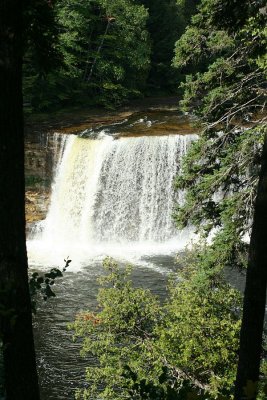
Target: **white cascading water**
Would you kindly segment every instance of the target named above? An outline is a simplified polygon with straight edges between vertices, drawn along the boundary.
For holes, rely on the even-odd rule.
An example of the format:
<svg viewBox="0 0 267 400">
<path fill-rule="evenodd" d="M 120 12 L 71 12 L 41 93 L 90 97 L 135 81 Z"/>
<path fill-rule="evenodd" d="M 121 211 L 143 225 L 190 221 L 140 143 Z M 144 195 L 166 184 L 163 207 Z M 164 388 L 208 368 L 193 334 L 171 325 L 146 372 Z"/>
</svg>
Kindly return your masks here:
<svg viewBox="0 0 267 400">
<path fill-rule="evenodd" d="M 81 138 L 74 135 L 68 136 L 63 155 L 58 164 L 52 190 L 51 205 L 46 219 L 43 225 L 43 232 L 33 242 L 41 244 L 47 251 L 71 256 L 76 249 L 80 259 L 92 254 L 117 256 L 119 255 L 127 257 L 126 253 L 153 254 L 164 252 L 164 245 L 166 251 L 175 250 L 182 247 L 188 237 L 188 232 L 178 232 L 174 224 L 172 216 L 176 204 L 183 202 L 183 193 L 174 190 L 174 179 L 179 172 L 181 161 L 191 142 L 196 139 L 197 135 L 184 135 L 125 137 L 116 139 L 103 133 L 96 139 Z"/>
</svg>

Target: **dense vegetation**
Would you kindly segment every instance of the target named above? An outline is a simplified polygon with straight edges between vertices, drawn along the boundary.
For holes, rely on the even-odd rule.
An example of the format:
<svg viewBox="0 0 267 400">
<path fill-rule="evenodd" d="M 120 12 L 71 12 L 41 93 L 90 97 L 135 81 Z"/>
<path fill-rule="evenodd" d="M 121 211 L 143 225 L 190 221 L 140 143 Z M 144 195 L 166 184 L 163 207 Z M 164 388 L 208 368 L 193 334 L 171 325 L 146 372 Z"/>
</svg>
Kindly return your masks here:
<svg viewBox="0 0 267 400">
<path fill-rule="evenodd" d="M 27 51 L 24 64 L 24 102 L 29 110 L 43 110 L 76 104 L 83 105 L 101 105 L 111 109 L 132 98 L 155 93 L 168 94 L 177 91 L 180 75 L 171 64 L 174 53 L 174 44 L 184 31 L 188 17 L 194 12 L 197 1 L 180 4 L 172 0 L 157 1 L 137 0 L 115 0 L 111 1 L 99 0 L 57 0 L 39 8 L 33 13 L 29 13 L 33 26 L 46 25 L 46 36 L 50 41 L 50 46 L 45 45 L 42 51 L 36 51 L 36 42 L 39 41 L 38 28 L 29 31 Z M 48 57 L 55 61 L 43 71 L 43 65 L 47 65 L 47 61 L 39 58 L 40 52 L 45 58 L 45 49 Z"/>
<path fill-rule="evenodd" d="M 260 11 L 261 1 L 255 2 L 241 10 L 234 4 L 223 9 L 224 1 L 202 1 L 198 14 L 193 17 L 192 22 L 176 45 L 175 65 L 181 68 L 189 67 L 194 70 L 187 78 L 183 85 L 184 97 L 181 102 L 182 110 L 192 112 L 198 116 L 202 130 L 201 138 L 192 147 L 184 162 L 183 173 L 177 180 L 177 187 L 187 189 L 185 204 L 177 211 L 176 220 L 181 227 L 191 223 L 207 236 L 213 228 L 217 228 L 213 244 L 209 249 L 209 261 L 211 267 L 237 266 L 241 268 L 246 266 L 247 241 L 242 240 L 251 230 L 253 208 L 259 172 L 260 157 L 266 125 L 262 123 L 266 117 L 263 111 L 265 102 L 266 62 L 266 15 Z M 237 23 L 235 14 L 239 12 L 242 17 Z"/>
<path fill-rule="evenodd" d="M 195 113 L 199 118 L 202 128 L 201 138 L 192 148 L 184 163 L 183 174 L 177 181 L 177 186 L 186 189 L 187 193 L 184 205 L 177 210 L 176 219 L 180 227 L 192 222 L 204 236 L 213 234 L 213 244 L 200 253 L 200 257 L 212 274 L 226 266 L 243 268 L 248 266 L 244 300 L 243 316 L 240 339 L 239 359 L 235 389 L 235 399 L 250 398 L 248 394 L 244 394 L 244 387 L 250 379 L 255 384 L 259 381 L 260 359 L 262 355 L 261 344 L 265 310 L 267 281 L 265 253 L 265 242 L 261 239 L 265 234 L 267 224 L 266 203 L 266 152 L 267 138 L 265 105 L 266 99 L 266 48 L 267 38 L 265 1 L 246 1 L 241 4 L 234 1 L 218 0 L 214 1 L 203 0 L 190 25 L 177 43 L 175 63 L 179 68 L 191 68 L 184 85 L 184 95 L 181 105 L 184 110 Z M 252 397 L 256 398 L 256 388 Z"/>
<path fill-rule="evenodd" d="M 229 398 L 235 377 L 240 323 L 240 294 L 218 277 L 217 281 L 209 279 L 204 269 L 199 269 L 199 263 L 193 252 L 188 253 L 187 266 L 179 276 L 179 282 L 174 275 L 169 284 L 168 295 L 162 306 L 158 298 L 147 289 L 134 288 L 129 276 L 130 268 L 122 272 L 113 261 L 108 258 L 103 264 L 109 275 L 101 279 L 102 287 L 99 292 L 98 300 L 101 311 L 96 313 L 86 312 L 79 315 L 72 327 L 75 331 L 75 336 L 83 338 L 82 354 L 91 354 L 96 359 L 96 363 L 86 369 L 86 379 L 89 384 L 88 388 L 77 393 L 77 399 L 94 399 L 100 391 L 102 399 L 186 399 L 186 393 L 202 394 L 206 398 Z"/>
</svg>

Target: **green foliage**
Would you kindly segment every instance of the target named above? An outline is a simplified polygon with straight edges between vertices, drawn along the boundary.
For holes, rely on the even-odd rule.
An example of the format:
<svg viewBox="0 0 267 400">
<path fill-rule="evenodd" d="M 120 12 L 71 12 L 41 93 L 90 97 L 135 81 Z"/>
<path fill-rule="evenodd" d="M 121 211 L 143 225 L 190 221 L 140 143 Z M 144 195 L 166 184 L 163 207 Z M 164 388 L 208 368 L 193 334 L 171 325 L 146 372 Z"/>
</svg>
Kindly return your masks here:
<svg viewBox="0 0 267 400">
<path fill-rule="evenodd" d="M 54 1 L 38 0 L 28 0 L 24 2 L 23 17 L 24 48 L 22 49 L 23 53 L 23 85 L 24 103 L 29 107 L 36 107 L 35 98 L 36 100 L 41 89 L 37 88 L 39 80 L 42 82 L 47 74 L 59 69 L 62 64 L 62 55 L 59 46 Z"/>
<path fill-rule="evenodd" d="M 149 63 L 150 48 L 147 34 L 145 27 L 147 17 L 147 13 L 143 7 L 137 6 L 128 1 L 124 1 L 113 3 L 102 1 L 107 13 L 115 18 L 110 28 L 109 34 L 105 39 L 105 46 L 101 49 L 102 58 L 98 58 L 92 81 L 98 80 L 101 84 L 98 89 L 100 93 L 98 96 L 100 104 L 111 104 L 113 107 L 118 105 L 126 99 L 132 97 L 136 97 L 143 88 L 149 67 Z"/>
<path fill-rule="evenodd" d="M 58 49 L 62 57 L 62 63 L 59 68 L 48 73 L 45 77 L 41 77 L 37 68 L 26 68 L 24 82 L 26 97 L 34 109 L 46 109 L 52 106 L 91 103 L 112 107 L 117 106 L 127 99 L 139 95 L 144 85 L 149 66 L 150 46 L 146 29 L 147 12 L 144 7 L 136 4 L 131 0 L 116 0 L 111 1 L 99 0 L 74 1 L 64 0 L 58 0 L 54 7 L 58 37 Z"/>
<path fill-rule="evenodd" d="M 240 306 L 240 295 L 226 284 L 218 277 L 216 283 L 203 266 L 202 271 L 197 271 L 198 258 L 191 257 L 191 264 L 178 279 L 174 276 L 169 286 L 169 296 L 162 306 L 157 298 L 148 289 L 134 288 L 130 278 L 130 268 L 121 271 L 112 259 L 105 260 L 104 267 L 109 274 L 102 279 L 98 299 L 100 311 L 94 312 L 90 311 L 81 313 L 70 327 L 75 330 L 75 338 L 82 338 L 82 355 L 89 354 L 95 359 L 94 363 L 86 369 L 86 379 L 88 383 L 88 389 L 77 391 L 76 399 L 92 399 L 97 398 L 114 400 L 119 399 L 186 399 L 188 394 L 208 397 L 226 394 L 230 394 L 234 379 L 240 322 L 239 318 Z"/>
<path fill-rule="evenodd" d="M 176 67 L 181 68 L 193 69 L 193 74 L 189 75 L 184 85 L 185 95 L 182 105 L 186 111 L 190 111 L 195 113 L 206 122 L 218 122 L 217 127 L 224 125 L 228 128 L 231 123 L 247 121 L 250 116 L 261 109 L 265 76 L 264 65 L 266 42 L 266 14 L 260 10 L 265 3 L 261 1 L 251 3 L 246 1 L 239 5 L 234 1 L 218 0 L 214 1 L 208 0 L 203 0 L 199 8 L 199 13 L 194 16 L 191 24 L 176 44 L 176 54 L 173 62 Z M 231 20 L 238 12 L 239 18 Z M 223 119 L 218 121 L 218 117 Z"/>
<path fill-rule="evenodd" d="M 177 187 L 187 190 L 184 204 L 177 207 L 175 218 L 179 226 L 194 225 L 198 231 L 206 236 L 213 231 L 213 242 L 205 256 L 209 261 L 210 266 L 222 268 L 226 265 L 245 267 L 248 247 L 244 238 L 250 234 L 259 169 L 261 149 L 266 128 L 264 109 L 266 94 L 265 80 L 266 76 L 265 64 L 266 34 L 266 16 L 262 10 L 263 2 L 239 2 L 222 0 L 203 0 L 199 7 L 199 12 L 192 18 L 192 22 L 176 45 L 176 55 L 173 62 L 177 67 L 191 72 L 183 84 L 184 95 L 181 106 L 184 111 L 191 112 L 198 116 L 202 130 L 199 140 L 194 143 L 184 161 L 182 172 L 176 183 Z"/>
<path fill-rule="evenodd" d="M 55 297 L 56 295 L 52 288 L 57 278 L 63 277 L 63 273 L 65 272 L 69 265 L 71 261 L 67 258 L 65 261 L 65 265 L 62 270 L 56 268 L 52 268 L 49 272 L 42 274 L 37 273 L 39 272 L 34 272 L 29 280 L 29 288 L 33 313 L 36 313 L 36 302 L 37 296 L 41 296 L 44 301 L 51 297 Z"/>
<path fill-rule="evenodd" d="M 182 1 L 170 0 L 74 0 L 57 0 L 53 2 L 39 1 L 34 3 L 30 0 L 25 12 L 26 40 L 26 53 L 24 57 L 24 102 L 30 112 L 34 110 L 43 110 L 76 104 L 97 105 L 114 108 L 132 98 L 139 97 L 145 94 L 161 94 L 177 92 L 178 83 L 181 79 L 180 73 L 171 65 L 175 41 L 181 36 L 191 16 L 195 11 L 198 0 L 186 0 Z"/>
<path fill-rule="evenodd" d="M 58 35 L 54 3 L 56 1 L 38 0 L 28 0 L 24 2 L 23 19 L 24 49 L 21 49 L 25 51 L 24 59 L 25 67 L 31 70 L 31 71 L 38 70 L 39 75 L 43 75 L 52 69 L 58 66 L 61 62 L 61 56 L 58 47 Z"/>
<path fill-rule="evenodd" d="M 186 281 L 171 285 L 169 303 L 165 306 L 167 317 L 159 335 L 159 352 L 164 354 L 170 366 L 174 366 L 174 371 L 179 375 L 180 370 L 195 384 L 200 383 L 202 387 L 215 396 L 222 390 L 230 393 L 235 377 L 236 351 L 238 347 L 240 323 L 238 312 L 240 308 L 240 299 L 235 290 L 224 284 L 213 286 L 209 279 L 200 281 L 198 275 L 190 277 L 190 282 Z"/>
<path fill-rule="evenodd" d="M 123 376 L 126 363 L 133 370 L 142 371 L 142 378 L 151 375 L 150 369 L 153 365 L 153 355 L 145 343 L 152 343 L 152 333 L 155 325 L 160 318 L 161 310 L 157 298 L 148 290 L 134 288 L 129 278 L 130 269 L 128 268 L 121 273 L 115 263 L 108 258 L 104 263 L 104 268 L 110 273 L 107 277 L 101 280 L 102 284 L 106 284 L 110 287 L 100 289 L 98 299 L 101 309 L 99 313 L 86 312 L 78 316 L 72 327 L 75 331 L 75 337 L 84 337 L 82 350 L 82 354 L 88 353 L 97 359 L 96 365 L 88 367 L 86 371 L 86 379 L 89 384 L 89 388 L 77 394 L 77 398 L 94 398 L 100 390 L 102 399 L 111 399 L 115 400 L 123 397 L 130 398 L 127 392 L 127 379 Z"/>
<path fill-rule="evenodd" d="M 173 57 L 174 45 L 177 39 L 180 37 L 186 27 L 185 14 L 191 15 L 193 11 L 193 7 L 191 8 L 184 4 L 180 5 L 174 0 L 141 0 L 140 3 L 143 4 L 148 9 L 149 17 L 147 21 L 147 29 L 150 35 L 151 47 L 151 67 L 148 75 L 146 92 L 151 93 L 177 92 L 178 83 L 181 78 L 179 72 L 172 67 L 171 62 Z"/>
</svg>

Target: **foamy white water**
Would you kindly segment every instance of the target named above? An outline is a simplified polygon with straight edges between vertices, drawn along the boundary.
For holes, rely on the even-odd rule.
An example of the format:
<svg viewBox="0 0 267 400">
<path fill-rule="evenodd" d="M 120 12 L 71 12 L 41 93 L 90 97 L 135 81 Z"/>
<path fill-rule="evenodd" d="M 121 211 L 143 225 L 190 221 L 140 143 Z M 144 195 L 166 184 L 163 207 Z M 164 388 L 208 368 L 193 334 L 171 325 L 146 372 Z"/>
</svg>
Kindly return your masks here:
<svg viewBox="0 0 267 400">
<path fill-rule="evenodd" d="M 175 191 L 173 183 L 180 169 L 181 161 L 191 142 L 196 139 L 197 135 L 183 135 L 128 137 L 117 139 L 102 134 L 98 139 L 79 138 L 73 135 L 68 136 L 63 152 L 56 169 L 50 208 L 46 219 L 43 223 L 43 230 L 36 232 L 28 243 L 29 260 L 31 264 L 53 265 L 62 263 L 63 258 L 69 256 L 74 259 L 76 265 L 107 255 L 124 260 L 135 262 L 144 255 L 169 254 L 184 247 L 190 238 L 190 231 L 178 232 L 171 217 L 176 204 L 183 202 L 183 193 Z"/>
</svg>

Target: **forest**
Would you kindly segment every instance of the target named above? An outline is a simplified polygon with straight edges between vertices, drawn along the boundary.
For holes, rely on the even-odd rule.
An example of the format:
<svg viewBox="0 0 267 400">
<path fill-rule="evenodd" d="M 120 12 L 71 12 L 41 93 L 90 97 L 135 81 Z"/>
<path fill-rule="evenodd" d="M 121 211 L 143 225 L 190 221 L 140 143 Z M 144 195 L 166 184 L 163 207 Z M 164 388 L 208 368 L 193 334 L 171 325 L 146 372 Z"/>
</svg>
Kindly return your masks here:
<svg viewBox="0 0 267 400">
<path fill-rule="evenodd" d="M 39 9 L 30 10 L 27 17 L 33 22 L 29 31 L 27 48 L 24 58 L 24 86 L 24 101 L 30 110 L 43 110 L 77 104 L 85 104 L 110 108 L 117 107 L 127 100 L 144 96 L 176 93 L 180 79 L 180 72 L 172 65 L 175 43 L 184 31 L 190 15 L 195 12 L 197 1 L 178 2 L 174 1 L 112 1 L 58 1 L 50 8 L 40 2 Z"/>
<path fill-rule="evenodd" d="M 266 311 L 267 255 L 267 130 L 266 126 L 267 6 L 263 0 L 0 0 L 0 377 L 0 400 L 55 400 L 59 399 L 102 400 L 263 400 L 267 399 Z M 27 220 L 28 206 L 42 210 L 34 220 Z"/>
</svg>

